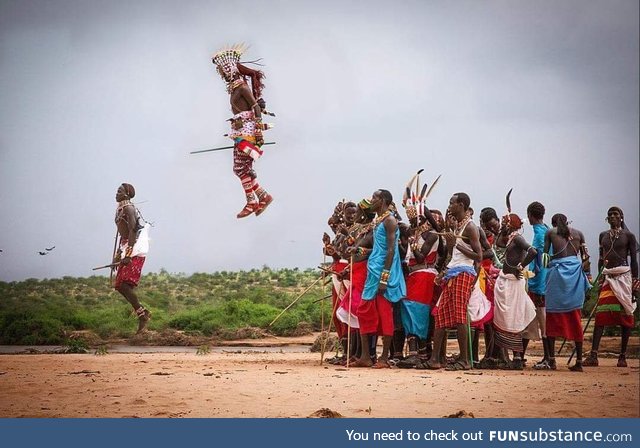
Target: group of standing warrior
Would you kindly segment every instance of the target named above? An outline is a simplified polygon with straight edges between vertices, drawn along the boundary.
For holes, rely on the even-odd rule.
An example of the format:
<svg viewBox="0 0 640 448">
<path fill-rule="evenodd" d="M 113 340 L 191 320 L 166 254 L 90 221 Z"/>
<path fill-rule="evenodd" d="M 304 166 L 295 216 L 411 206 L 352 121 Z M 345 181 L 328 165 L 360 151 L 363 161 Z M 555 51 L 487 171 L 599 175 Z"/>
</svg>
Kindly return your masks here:
<svg viewBox="0 0 640 448">
<path fill-rule="evenodd" d="M 538 201 L 527 206 L 527 221 L 533 228 L 533 241 L 530 245 L 522 236 L 523 220 L 512 211 L 507 194 L 507 212 L 500 220 L 494 208 L 482 208 L 479 227 L 474 222 L 470 198 L 465 192 L 452 195 L 444 217 L 439 210 L 427 208 L 424 198 L 412 196 L 408 188 L 402 202 L 408 218 L 408 225 L 402 222 L 389 191 L 377 190 L 372 197 L 358 203 L 341 201 L 327 222 L 335 237 L 323 234 L 324 254 L 334 259 L 328 272 L 332 275 L 333 319 L 343 353 L 328 362 L 356 367 L 466 370 L 472 367 L 522 370 L 526 364 L 525 354 L 529 340 L 543 340 L 544 357 L 532 367 L 538 370 L 556 370 L 555 347 L 556 338 L 574 341 L 576 360 L 570 371 L 583 371 L 582 366 L 597 366 L 600 340 L 606 326 L 621 326 L 621 348 L 617 366 L 626 367 L 626 350 L 632 328 L 639 289 L 636 236 L 625 227 L 623 212 L 619 207 L 610 207 L 606 219 L 611 229 L 600 233 L 597 283 L 600 289 L 595 316 L 595 327 L 591 352 L 583 362 L 583 333 L 581 311 L 591 282 L 589 257 L 582 232 L 570 226 L 566 216 L 558 213 L 551 218 L 552 229 L 544 223 L 545 207 Z M 446 342 L 448 329 L 456 329 L 460 355 L 446 358 Z M 486 351 L 481 361 L 478 355 L 479 335 L 483 331 Z M 383 338 L 381 355 L 375 353 L 379 335 Z"/>
</svg>

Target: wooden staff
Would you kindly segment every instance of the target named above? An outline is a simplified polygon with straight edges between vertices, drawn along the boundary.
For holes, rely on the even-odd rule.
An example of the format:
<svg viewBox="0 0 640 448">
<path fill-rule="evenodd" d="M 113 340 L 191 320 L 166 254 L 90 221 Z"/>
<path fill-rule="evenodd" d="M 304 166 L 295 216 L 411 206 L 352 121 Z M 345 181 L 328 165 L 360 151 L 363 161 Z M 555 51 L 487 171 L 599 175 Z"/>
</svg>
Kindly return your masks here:
<svg viewBox="0 0 640 448">
<path fill-rule="evenodd" d="M 329 325 L 327 331 L 327 336 L 328 337 L 324 338 L 321 350 L 321 351 L 323 355 L 326 348 L 326 343 L 328 339 L 329 333 L 331 332 L 331 328 L 333 321 L 333 317 L 336 311 L 339 302 L 337 299 L 336 302 L 332 307 L 332 315 L 331 313 L 332 318 L 329 321 Z M 336 355 L 337 357 L 337 352 Z"/>
<path fill-rule="evenodd" d="M 317 283 L 323 280 L 324 276 L 321 276 L 317 279 L 311 284 L 300 294 L 274 319 L 268 326 L 269 327 L 273 325 L 276 321 L 278 319 L 290 308 L 301 298 Z"/>
<path fill-rule="evenodd" d="M 350 278 L 348 306 L 348 326 L 347 343 L 346 364 L 346 368 L 349 369 L 350 353 L 350 345 L 351 323 L 351 306 L 352 302 L 353 280 L 353 254 L 351 254 L 350 259 Z"/>
<path fill-rule="evenodd" d="M 463 235 L 456 235 L 450 232 L 433 232 L 433 233 L 438 235 L 445 236 L 449 234 L 453 234 L 456 238 L 467 240 L 469 238 Z"/>
<path fill-rule="evenodd" d="M 209 149 L 191 151 L 190 154 L 195 154 L 209 152 L 224 150 L 229 149 L 233 149 L 235 145 L 230 145 L 232 146 L 227 146 Z M 262 145 L 262 146 L 275 144 L 275 142 L 267 142 Z"/>
<path fill-rule="evenodd" d="M 323 297 L 321 300 L 321 335 L 325 334 L 324 333 L 324 302 L 326 290 L 326 284 L 323 280 L 322 285 L 322 289 Z M 320 365 L 322 365 L 324 356 L 324 352 L 322 349 L 321 352 Z M 323 250 L 323 266 L 326 262 L 326 252 L 325 254 Z M 322 278 L 324 279 L 326 277 L 326 273 L 323 270 Z"/>
<path fill-rule="evenodd" d="M 118 266 L 119 266 L 120 262 L 116 262 L 118 263 L 113 263 L 105 265 L 92 268 L 93 271 L 103 269 L 110 268 L 112 269 Z"/>
<path fill-rule="evenodd" d="M 114 246 L 112 256 L 112 260 L 112 264 L 116 264 L 113 261 L 115 259 L 118 243 L 118 229 L 116 224 L 116 230 L 114 238 Z M 108 266 L 111 268 L 110 273 L 110 287 L 114 286 L 113 285 L 113 275 L 114 267 L 116 266 Z"/>
<path fill-rule="evenodd" d="M 341 274 L 337 272 L 328 268 L 326 268 L 322 266 L 318 266 L 318 270 L 319 269 L 324 272 L 331 275 L 339 275 Z"/>
</svg>

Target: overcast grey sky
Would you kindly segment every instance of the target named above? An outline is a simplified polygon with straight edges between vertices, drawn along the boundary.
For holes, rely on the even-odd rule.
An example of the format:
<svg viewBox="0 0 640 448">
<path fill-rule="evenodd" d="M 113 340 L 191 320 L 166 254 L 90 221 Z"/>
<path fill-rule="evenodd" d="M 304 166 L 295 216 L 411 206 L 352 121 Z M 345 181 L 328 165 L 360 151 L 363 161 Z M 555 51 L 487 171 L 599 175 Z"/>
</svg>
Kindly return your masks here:
<svg viewBox="0 0 640 448">
<path fill-rule="evenodd" d="M 182 1 L 0 0 L 0 250 L 0 280 L 92 275 L 91 267 L 110 262 L 114 232 L 115 191 L 122 181 L 134 184 L 144 217 L 155 223 L 146 271 L 203 272 L 271 267 L 312 267 L 322 261 L 320 238 L 337 199 L 360 199 L 383 187 L 399 198 L 406 180 L 420 167 L 425 181 L 443 174 L 429 205 L 444 209 L 452 192 L 467 191 L 476 210 L 491 205 L 503 214 L 505 192 L 513 187 L 514 211 L 524 215 L 527 204 L 537 199 L 547 206 L 547 217 L 562 211 L 584 232 L 593 253 L 609 205 L 620 205 L 631 230 L 638 232 L 639 122 L 639 8 L 636 0 L 614 1 Z M 228 95 L 209 58 L 222 45 L 238 42 L 251 44 L 244 60 L 264 58 L 267 107 L 276 113 L 276 128 L 265 134 L 266 141 L 276 141 L 256 165 L 260 181 L 276 198 L 263 216 L 236 220 L 245 198 L 233 172 L 231 151 L 190 156 L 188 151 L 227 144 Z M 44 257 L 36 253 L 55 244 L 56 249 Z"/>
</svg>

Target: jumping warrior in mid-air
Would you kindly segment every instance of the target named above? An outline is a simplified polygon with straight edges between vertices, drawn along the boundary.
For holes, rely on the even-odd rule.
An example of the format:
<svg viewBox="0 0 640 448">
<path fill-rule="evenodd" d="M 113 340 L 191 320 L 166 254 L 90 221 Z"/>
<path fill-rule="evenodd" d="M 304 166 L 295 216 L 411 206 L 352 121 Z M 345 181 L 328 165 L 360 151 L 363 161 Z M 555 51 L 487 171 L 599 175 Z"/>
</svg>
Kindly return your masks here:
<svg viewBox="0 0 640 448">
<path fill-rule="evenodd" d="M 262 123 L 262 115 L 265 111 L 265 103 L 261 96 L 263 73 L 240 64 L 240 58 L 245 50 L 241 45 L 221 50 L 213 56 L 212 60 L 218 72 L 227 85 L 233 116 L 230 120 L 232 129 L 228 135 L 234 142 L 234 160 L 233 171 L 239 177 L 246 196 L 246 206 L 237 214 L 237 218 L 244 218 L 254 213 L 259 216 L 274 199 L 258 182 L 256 173 L 253 168 L 253 163 L 264 153 L 261 148 L 264 143 L 262 132 L 270 127 Z M 247 78 L 251 78 L 251 88 L 247 82 Z"/>
</svg>

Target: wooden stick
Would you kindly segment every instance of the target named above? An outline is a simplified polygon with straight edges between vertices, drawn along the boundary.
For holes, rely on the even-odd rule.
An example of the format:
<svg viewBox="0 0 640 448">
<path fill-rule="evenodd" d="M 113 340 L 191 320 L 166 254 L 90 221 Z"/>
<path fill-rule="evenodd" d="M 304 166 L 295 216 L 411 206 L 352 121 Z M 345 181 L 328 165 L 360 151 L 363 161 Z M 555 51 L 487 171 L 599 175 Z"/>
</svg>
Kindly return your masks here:
<svg viewBox="0 0 640 448">
<path fill-rule="evenodd" d="M 321 335 L 325 334 L 324 333 L 324 301 L 325 297 L 323 297 L 321 303 Z M 320 365 L 322 365 L 324 356 L 324 351 L 322 346 L 321 350 Z M 326 292 L 326 283 L 323 281 L 322 286 L 323 296 Z M 327 263 L 326 262 L 326 255 L 323 250 L 323 264 Z M 323 271 L 323 280 L 326 276 L 326 275 Z"/>
<path fill-rule="evenodd" d="M 330 269 L 326 268 L 322 266 L 318 266 L 318 270 L 319 269 L 325 273 L 331 274 L 334 275 L 339 275 L 339 273 Z"/>
<path fill-rule="evenodd" d="M 332 305 L 332 312 L 331 317 L 332 317 L 329 321 L 329 323 L 327 331 L 327 336 L 323 341 L 322 350 L 323 354 L 326 349 L 326 343 L 328 339 L 329 335 L 331 331 L 331 327 L 333 322 L 333 316 L 335 313 L 339 302 L 340 301 L 336 300 L 336 303 Z M 336 351 L 336 355 L 337 357 L 337 353 Z"/>
<path fill-rule="evenodd" d="M 230 145 L 232 146 L 227 146 L 209 149 L 191 151 L 190 154 L 196 154 L 208 152 L 224 150 L 229 149 L 233 149 L 235 145 Z M 262 145 L 262 146 L 275 144 L 275 142 L 267 142 Z"/>
<path fill-rule="evenodd" d="M 301 298 L 317 283 L 323 280 L 324 276 L 321 276 L 317 279 L 311 284 L 300 294 L 274 319 L 268 326 L 269 327 L 273 325 L 276 321 L 278 319 L 290 308 Z"/>
<path fill-rule="evenodd" d="M 113 268 L 119 266 L 120 262 L 116 262 L 118 263 L 113 263 L 105 265 L 92 268 L 93 271 L 102 269 L 111 268 L 113 272 Z"/>
<path fill-rule="evenodd" d="M 442 232 L 433 232 L 433 233 L 438 235 L 445 236 L 452 233 Z M 463 235 L 457 235 L 453 234 L 456 238 L 468 240 L 468 237 L 467 237 Z"/>
<path fill-rule="evenodd" d="M 315 300 L 311 303 L 315 303 L 322 302 L 327 299 L 333 296 L 330 294 L 318 299 Z M 324 328 L 324 326 L 322 322 L 321 323 L 322 328 Z M 323 285 L 323 290 L 325 285 L 326 287 L 326 285 L 327 284 Z"/>
<path fill-rule="evenodd" d="M 350 278 L 348 306 L 348 326 L 347 343 L 346 364 L 346 368 L 349 368 L 350 353 L 350 349 L 351 319 L 351 307 L 353 284 L 353 254 L 350 257 Z"/>
<path fill-rule="evenodd" d="M 118 229 L 116 224 L 116 230 L 114 240 L 114 246 L 112 256 L 112 264 L 115 257 L 118 244 Z M 113 287 L 113 266 L 111 266 L 110 277 L 110 287 Z"/>
</svg>

